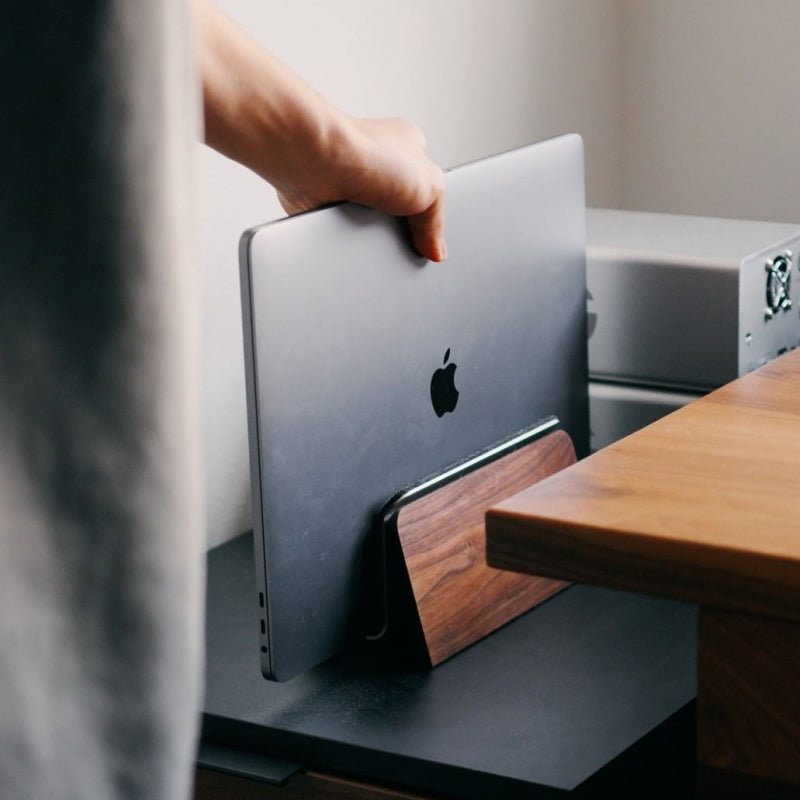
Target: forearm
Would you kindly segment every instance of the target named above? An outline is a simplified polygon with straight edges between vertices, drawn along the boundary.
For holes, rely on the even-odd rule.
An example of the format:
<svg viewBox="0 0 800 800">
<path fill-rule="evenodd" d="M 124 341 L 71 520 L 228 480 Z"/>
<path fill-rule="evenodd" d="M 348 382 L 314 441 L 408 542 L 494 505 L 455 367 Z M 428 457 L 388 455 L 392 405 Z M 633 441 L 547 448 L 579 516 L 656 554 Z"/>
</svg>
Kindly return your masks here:
<svg viewBox="0 0 800 800">
<path fill-rule="evenodd" d="M 293 214 L 337 201 L 351 201 L 374 207 L 387 213 L 407 217 L 417 250 L 435 261 L 446 257 L 444 238 L 444 180 L 440 169 L 427 158 L 425 138 L 416 126 L 403 119 L 370 120 L 353 118 L 329 102 L 222 13 L 211 0 L 194 0 L 203 90 L 206 143 L 254 171 L 275 186 L 284 209 Z"/>
<path fill-rule="evenodd" d="M 296 159 L 298 168 L 317 158 L 322 162 L 340 156 L 350 132 L 348 118 L 232 21 L 210 0 L 195 0 L 200 44 L 206 142 L 217 150 L 252 169 L 281 190 L 280 175 L 287 170 L 287 159 Z"/>
</svg>

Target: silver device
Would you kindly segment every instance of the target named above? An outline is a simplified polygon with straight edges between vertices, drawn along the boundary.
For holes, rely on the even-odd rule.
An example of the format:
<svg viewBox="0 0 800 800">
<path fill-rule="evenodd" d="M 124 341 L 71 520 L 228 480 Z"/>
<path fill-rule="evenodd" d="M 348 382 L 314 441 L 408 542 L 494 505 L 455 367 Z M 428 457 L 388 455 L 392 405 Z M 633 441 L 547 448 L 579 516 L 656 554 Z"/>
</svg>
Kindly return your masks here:
<svg viewBox="0 0 800 800">
<path fill-rule="evenodd" d="M 800 345 L 800 225 L 599 209 L 587 210 L 587 308 L 589 347 L 591 450 L 597 450 L 735 378 Z"/>
<path fill-rule="evenodd" d="M 590 378 L 692 391 L 706 391 L 737 378 L 800 344 L 800 225 L 599 209 L 590 209 L 587 214 L 587 282 L 590 320 L 589 361 Z"/>
<path fill-rule="evenodd" d="M 557 416 L 581 455 L 589 450 L 585 297 L 585 215 L 582 141 L 578 135 L 567 135 L 457 168 L 447 175 L 447 262 L 430 264 L 413 252 L 403 222 L 355 205 L 343 205 L 275 222 L 244 233 L 240 254 L 262 672 L 280 681 L 307 670 L 365 634 L 377 636 L 385 620 L 379 599 L 365 588 L 364 576 L 381 576 L 383 565 L 371 546 L 380 509 L 397 492 L 470 457 L 551 416 Z"/>
<path fill-rule="evenodd" d="M 700 397 L 701 394 L 658 389 L 650 387 L 645 388 L 611 382 L 589 381 L 590 423 L 590 447 L 594 452 L 638 430 Z"/>
</svg>

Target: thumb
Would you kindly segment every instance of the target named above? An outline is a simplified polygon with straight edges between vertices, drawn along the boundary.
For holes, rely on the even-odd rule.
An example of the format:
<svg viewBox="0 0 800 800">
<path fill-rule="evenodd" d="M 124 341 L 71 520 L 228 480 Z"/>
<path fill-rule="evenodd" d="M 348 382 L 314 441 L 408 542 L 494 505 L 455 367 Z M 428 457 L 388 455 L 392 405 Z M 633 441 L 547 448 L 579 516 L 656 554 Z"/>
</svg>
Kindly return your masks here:
<svg viewBox="0 0 800 800">
<path fill-rule="evenodd" d="M 445 218 L 443 196 L 439 196 L 430 207 L 420 213 L 411 215 L 407 218 L 414 246 L 421 255 L 435 262 L 444 261 L 447 257 L 447 248 L 444 236 L 444 224 Z"/>
</svg>

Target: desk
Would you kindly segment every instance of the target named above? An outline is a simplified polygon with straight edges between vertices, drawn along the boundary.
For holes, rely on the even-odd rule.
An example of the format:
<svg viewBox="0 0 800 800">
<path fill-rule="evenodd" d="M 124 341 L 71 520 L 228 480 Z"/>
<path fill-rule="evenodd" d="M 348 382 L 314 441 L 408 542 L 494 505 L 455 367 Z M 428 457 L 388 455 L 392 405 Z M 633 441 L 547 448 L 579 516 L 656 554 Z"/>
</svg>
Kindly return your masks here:
<svg viewBox="0 0 800 800">
<path fill-rule="evenodd" d="M 284 684 L 270 683 L 260 676 L 252 536 L 246 535 L 223 545 L 208 554 L 207 666 L 201 758 L 205 781 L 211 770 L 290 781 L 286 789 L 223 790 L 206 782 L 197 797 L 276 798 L 308 797 L 521 799 L 574 797 L 688 800 L 692 793 L 692 753 L 683 751 L 693 724 L 692 702 L 695 693 L 696 607 L 684 603 L 583 586 L 572 587 L 431 670 L 368 652 L 348 653 Z M 346 774 L 349 783 L 319 775 Z M 313 784 L 326 787 L 312 796 Z"/>
<path fill-rule="evenodd" d="M 487 553 L 492 566 L 693 601 L 701 605 L 698 712 L 698 756 L 702 765 L 796 785 L 800 784 L 800 683 L 796 677 L 800 654 L 800 350 L 795 350 L 494 507 L 487 515 Z"/>
</svg>

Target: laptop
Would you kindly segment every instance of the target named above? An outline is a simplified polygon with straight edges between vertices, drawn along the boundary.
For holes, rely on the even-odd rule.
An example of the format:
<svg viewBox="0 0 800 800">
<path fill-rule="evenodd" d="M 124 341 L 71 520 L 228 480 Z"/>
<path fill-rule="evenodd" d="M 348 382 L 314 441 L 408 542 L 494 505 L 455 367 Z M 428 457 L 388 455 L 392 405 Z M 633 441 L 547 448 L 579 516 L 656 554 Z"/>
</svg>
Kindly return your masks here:
<svg viewBox="0 0 800 800">
<path fill-rule="evenodd" d="M 585 207 L 582 139 L 572 133 L 452 169 L 447 175 L 446 221 L 449 258 L 443 263 L 428 262 L 413 251 L 404 221 L 350 203 L 276 221 L 247 231 L 239 243 L 262 671 L 267 678 L 284 681 L 309 669 L 361 638 L 378 636 L 386 620 L 378 593 L 364 589 L 384 569 L 373 539 L 383 504 L 402 490 L 555 415 L 571 436 L 579 457 L 589 450 L 585 294 Z"/>
</svg>

